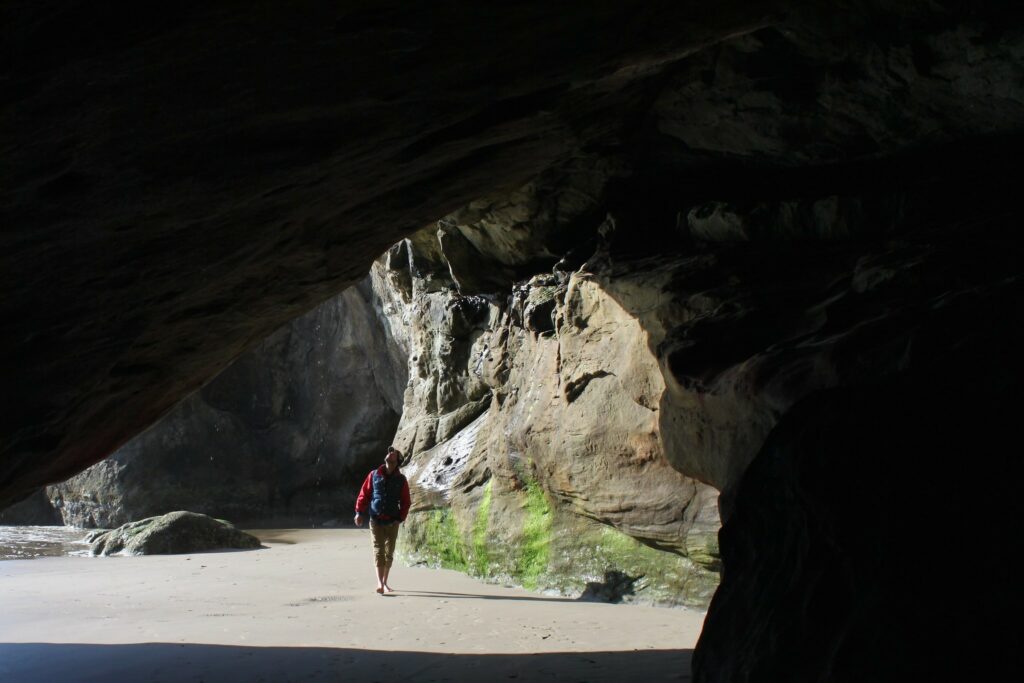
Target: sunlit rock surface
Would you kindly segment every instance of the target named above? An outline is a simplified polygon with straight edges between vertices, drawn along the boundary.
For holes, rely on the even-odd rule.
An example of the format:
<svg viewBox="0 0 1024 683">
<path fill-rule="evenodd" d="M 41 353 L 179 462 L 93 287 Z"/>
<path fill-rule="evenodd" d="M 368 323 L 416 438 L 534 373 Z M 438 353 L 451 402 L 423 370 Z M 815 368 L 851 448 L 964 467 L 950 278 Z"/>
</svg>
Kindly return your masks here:
<svg viewBox="0 0 1024 683">
<path fill-rule="evenodd" d="M 717 493 L 710 487 L 678 473 L 664 457 L 657 415 L 664 384 L 651 339 L 633 313 L 622 308 L 588 272 L 571 270 L 601 250 L 609 226 L 599 220 L 608 182 L 627 173 L 622 164 L 582 161 L 539 179 L 507 196 L 486 198 L 395 246 L 373 270 L 377 287 L 396 293 L 390 317 L 409 330 L 409 384 L 396 444 L 414 457 L 405 470 L 413 484 L 414 511 L 406 544 L 412 558 L 459 568 L 491 579 L 508 580 L 578 596 L 610 571 L 631 577 L 627 599 L 705 605 L 717 581 Z M 643 290 L 648 304 L 660 297 L 654 287 Z M 563 301 L 567 287 L 575 293 L 568 310 Z M 562 243 L 569 230 L 576 239 Z"/>
</svg>

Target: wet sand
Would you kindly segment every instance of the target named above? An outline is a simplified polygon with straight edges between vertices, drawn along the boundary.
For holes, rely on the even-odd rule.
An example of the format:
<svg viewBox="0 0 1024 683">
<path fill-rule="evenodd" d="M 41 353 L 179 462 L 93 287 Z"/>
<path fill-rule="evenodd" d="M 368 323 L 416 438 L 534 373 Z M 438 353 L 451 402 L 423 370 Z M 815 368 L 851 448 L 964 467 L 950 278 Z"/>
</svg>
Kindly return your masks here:
<svg viewBox="0 0 1024 683">
<path fill-rule="evenodd" d="M 92 558 L 70 557 L 0 562 L 0 681 L 336 681 L 445 681 L 474 680 L 551 681 L 689 681 L 690 656 L 705 615 L 698 611 L 581 602 L 483 583 L 452 571 L 394 566 L 390 582 L 397 592 L 386 596 L 376 595 L 366 530 L 258 530 L 264 550 L 168 556 Z"/>
</svg>

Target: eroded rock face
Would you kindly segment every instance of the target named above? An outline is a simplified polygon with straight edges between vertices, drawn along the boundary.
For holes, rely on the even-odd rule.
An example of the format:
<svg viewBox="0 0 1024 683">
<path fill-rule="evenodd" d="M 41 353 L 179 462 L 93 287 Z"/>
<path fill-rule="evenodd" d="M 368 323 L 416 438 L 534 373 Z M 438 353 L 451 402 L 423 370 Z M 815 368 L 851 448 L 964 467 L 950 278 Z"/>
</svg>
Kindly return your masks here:
<svg viewBox="0 0 1024 683">
<path fill-rule="evenodd" d="M 347 516 L 366 470 L 385 452 L 398 421 L 405 384 L 406 356 L 399 339 L 386 334 L 376 310 L 380 303 L 367 281 L 275 332 L 160 421 L 109 458 L 61 484 L 48 487 L 47 494 L 67 525 L 108 528 L 181 508 L 220 517 L 266 524 L 322 523 Z"/>
<path fill-rule="evenodd" d="M 128 523 L 112 530 L 94 534 L 87 539 L 91 544 L 91 552 L 93 556 L 118 554 L 137 555 L 178 554 L 229 549 L 253 549 L 261 547 L 259 539 L 234 527 L 231 523 L 204 515 L 186 511 L 175 511 L 163 515 Z"/>
<path fill-rule="evenodd" d="M 591 593 L 666 603 L 705 605 L 717 581 L 717 494 L 711 487 L 678 473 L 665 458 L 657 411 L 666 386 L 646 329 L 589 270 L 571 271 L 569 263 L 600 249 L 607 223 L 586 223 L 601 208 L 608 183 L 624 171 L 621 164 L 579 164 L 563 170 L 555 187 L 539 180 L 503 199 L 484 200 L 395 247 L 374 269 L 374 278 L 398 294 L 391 314 L 410 330 L 410 381 L 395 443 L 414 457 L 405 470 L 413 486 L 414 512 L 408 525 L 406 546 L 414 558 L 467 570 L 478 575 L 579 595 L 608 576 L 632 577 L 631 591 L 591 589 Z M 554 221 L 577 226 L 576 252 L 557 259 Z M 658 307 L 658 288 L 637 284 L 637 304 Z M 548 271 L 514 282 L 546 261 Z M 524 240 L 525 226 L 535 226 L 534 241 Z M 565 196 L 560 212 L 545 210 Z"/>
</svg>

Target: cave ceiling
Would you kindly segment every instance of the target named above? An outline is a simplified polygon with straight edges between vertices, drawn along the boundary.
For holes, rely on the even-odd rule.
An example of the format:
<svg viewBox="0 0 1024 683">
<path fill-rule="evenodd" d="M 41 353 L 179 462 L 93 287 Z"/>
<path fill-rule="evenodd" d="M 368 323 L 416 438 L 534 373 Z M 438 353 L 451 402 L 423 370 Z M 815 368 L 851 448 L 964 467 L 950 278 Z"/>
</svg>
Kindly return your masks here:
<svg viewBox="0 0 1024 683">
<path fill-rule="evenodd" d="M 957 145 L 972 151 L 961 176 L 990 165 L 990 155 L 1012 156 L 1024 117 L 1022 14 L 1007 3 L 900 2 L 577 2 L 482 3 L 178 3 L 160 13 L 140 3 L 17 2 L 0 9 L 7 57 L 3 66 L 1 335 L 4 364 L 0 507 L 104 458 L 272 330 L 357 281 L 387 246 L 483 195 L 502 193 L 579 157 L 613 158 L 660 181 L 679 211 L 709 200 L 789 197 L 810 185 L 822 196 L 903 177 L 905 155 L 916 158 L 915 177 L 944 165 L 930 163 L 929 151 Z"/>
</svg>

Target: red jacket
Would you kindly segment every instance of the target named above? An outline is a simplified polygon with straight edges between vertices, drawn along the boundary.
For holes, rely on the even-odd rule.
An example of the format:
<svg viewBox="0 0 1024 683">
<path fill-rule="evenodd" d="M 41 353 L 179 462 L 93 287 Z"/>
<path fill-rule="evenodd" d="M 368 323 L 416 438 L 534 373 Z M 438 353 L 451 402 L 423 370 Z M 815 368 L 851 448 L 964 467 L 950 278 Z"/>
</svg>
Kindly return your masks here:
<svg viewBox="0 0 1024 683">
<path fill-rule="evenodd" d="M 369 511 L 373 495 L 373 480 L 374 474 L 379 474 L 386 478 L 398 476 L 402 478 L 402 484 L 400 496 L 400 521 L 404 522 L 408 514 L 411 504 L 410 490 L 407 479 L 398 471 L 389 476 L 384 465 L 372 470 L 364 480 L 355 504 L 356 513 L 365 514 Z M 388 515 L 383 514 L 378 517 L 382 521 L 392 521 Z"/>
</svg>

